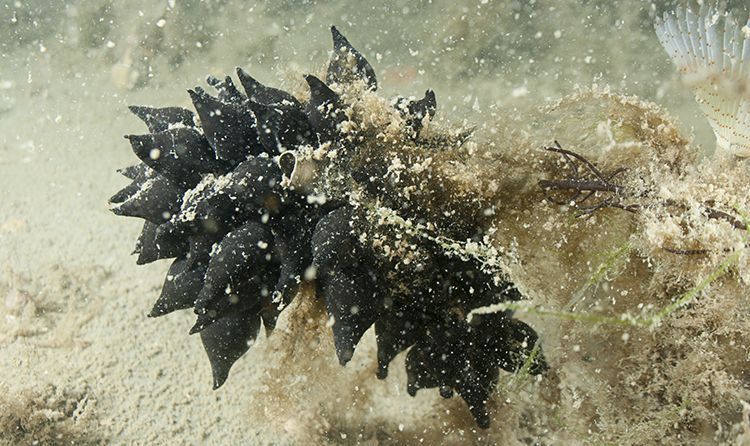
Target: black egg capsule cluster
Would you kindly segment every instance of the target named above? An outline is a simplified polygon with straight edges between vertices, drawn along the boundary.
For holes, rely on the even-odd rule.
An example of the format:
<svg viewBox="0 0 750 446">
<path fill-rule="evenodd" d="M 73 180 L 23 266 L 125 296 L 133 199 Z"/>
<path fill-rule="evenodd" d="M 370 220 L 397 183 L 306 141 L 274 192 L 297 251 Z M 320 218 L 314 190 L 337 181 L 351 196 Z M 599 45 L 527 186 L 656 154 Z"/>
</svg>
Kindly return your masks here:
<svg viewBox="0 0 750 446">
<path fill-rule="evenodd" d="M 349 118 L 340 87 L 356 84 L 369 94 L 378 87 L 373 66 L 333 27 L 334 50 L 324 81 L 312 75 L 304 76 L 311 94 L 305 103 L 285 91 L 263 85 L 238 67 L 237 74 L 244 93 L 238 89 L 230 77 L 207 80 L 216 91 L 214 96 L 198 87 L 189 92 L 196 112 L 180 108 L 129 107 L 146 124 L 150 133 L 126 136 L 141 162 L 120 172 L 133 182 L 110 198 L 113 213 L 146 220 L 135 248 L 138 264 L 174 258 L 150 317 L 161 316 L 177 310 L 192 308 L 198 317 L 190 333 L 199 333 L 212 367 L 214 388 L 223 385 L 233 364 L 247 351 L 263 325 L 270 334 L 281 311 L 296 297 L 302 282 L 314 280 L 317 298 L 323 299 L 333 322 L 334 345 L 341 364 L 349 362 L 364 332 L 374 325 L 378 350 L 378 378 L 385 379 L 391 359 L 407 349 L 408 392 L 414 395 L 418 389 L 438 387 L 445 398 L 456 392 L 466 401 L 479 426 L 490 425 L 486 404 L 497 382 L 499 369 L 515 371 L 524 366 L 534 375 L 547 368 L 541 355 L 531 355 L 537 340 L 535 331 L 506 312 L 475 316 L 469 323 L 464 316 L 474 308 L 521 297 L 513 285 L 489 276 L 471 261 L 449 256 L 427 242 L 421 248 L 431 260 L 409 276 L 408 285 L 394 279 L 392 267 L 363 242 L 358 231 L 368 220 L 344 193 L 317 202 L 293 182 L 316 173 L 305 171 L 292 154 L 304 147 L 337 147 L 346 157 L 357 151 L 356 139 L 343 137 L 341 126 Z M 416 138 L 436 109 L 435 94 L 429 90 L 421 100 L 397 99 L 394 105 L 401 115 L 406 132 Z M 352 181 L 367 182 L 367 175 L 351 175 Z M 363 183 L 361 190 L 377 193 L 377 189 Z"/>
</svg>

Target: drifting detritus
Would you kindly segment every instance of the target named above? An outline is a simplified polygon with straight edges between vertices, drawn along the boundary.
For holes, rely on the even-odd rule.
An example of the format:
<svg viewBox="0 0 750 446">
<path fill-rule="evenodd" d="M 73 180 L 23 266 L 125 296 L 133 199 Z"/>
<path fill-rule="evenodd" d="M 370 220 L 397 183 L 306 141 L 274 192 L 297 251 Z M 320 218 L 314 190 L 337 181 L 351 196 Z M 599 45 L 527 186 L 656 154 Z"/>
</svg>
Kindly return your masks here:
<svg viewBox="0 0 750 446">
<path fill-rule="evenodd" d="M 497 270 L 487 270 L 477 259 L 447 251 L 439 240 L 482 240 L 487 224 L 479 198 L 452 196 L 451 180 L 433 166 L 441 161 L 462 156 L 461 145 L 469 135 L 442 133 L 428 127 L 438 105 L 434 92 L 428 90 L 422 100 L 399 98 L 389 102 L 376 95 L 377 83 L 373 67 L 336 29 L 332 28 L 334 50 L 324 80 L 308 74 L 309 98 L 306 102 L 285 91 L 265 86 L 240 69 L 236 70 L 244 94 L 235 86 L 231 78 L 207 80 L 218 92 L 214 97 L 199 87 L 189 91 L 196 113 L 180 108 L 130 107 L 147 125 L 149 134 L 126 136 L 141 163 L 121 171 L 133 182 L 111 198 L 113 213 L 146 220 L 136 246 L 139 265 L 167 258 L 174 259 L 150 316 L 161 316 L 180 309 L 193 308 L 198 318 L 190 333 L 199 333 L 211 364 L 215 389 L 225 383 L 231 367 L 249 348 L 263 324 L 267 333 L 272 332 L 278 316 L 296 295 L 303 282 L 313 282 L 332 319 L 336 352 L 341 364 L 347 364 L 364 333 L 374 325 L 378 351 L 378 378 L 385 379 L 392 359 L 405 349 L 409 394 L 435 386 L 446 399 L 456 392 L 465 400 L 479 427 L 490 426 L 486 405 L 495 386 L 500 368 L 512 372 L 525 366 L 534 375 L 547 369 L 534 330 L 507 311 L 472 318 L 469 323 L 465 317 L 475 308 L 522 298 L 518 290 Z M 387 224 L 378 215 L 388 212 L 431 232 L 435 237 L 421 237 Z"/>
</svg>

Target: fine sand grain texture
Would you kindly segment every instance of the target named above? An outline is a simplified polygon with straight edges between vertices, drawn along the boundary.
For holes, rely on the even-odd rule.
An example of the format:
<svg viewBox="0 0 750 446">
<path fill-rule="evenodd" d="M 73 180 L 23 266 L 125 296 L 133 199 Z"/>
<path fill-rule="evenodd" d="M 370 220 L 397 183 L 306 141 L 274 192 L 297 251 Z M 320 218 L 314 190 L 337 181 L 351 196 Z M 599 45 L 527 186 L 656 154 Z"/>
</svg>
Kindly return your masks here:
<svg viewBox="0 0 750 446">
<path fill-rule="evenodd" d="M 326 64 L 330 24 L 338 24 L 375 66 L 386 97 L 396 93 L 421 95 L 427 87 L 436 90 L 441 123 L 476 127 L 479 141 L 497 141 L 496 147 L 539 145 L 563 134 L 573 139 L 577 128 L 571 125 L 556 135 L 552 123 L 519 119 L 537 114 L 537 108 L 574 91 L 574 86 L 596 83 L 658 102 L 681 119 L 680 132 L 694 139 L 692 147 L 711 146 L 710 132 L 688 92 L 681 88 L 650 27 L 651 16 L 674 2 L 589 2 L 560 2 L 470 1 L 459 7 L 452 2 L 311 2 L 298 0 L 260 2 L 134 1 L 122 6 L 108 0 L 58 3 L 38 0 L 25 2 L 0 1 L 0 374 L 0 444 L 522 444 L 578 444 L 622 438 L 630 427 L 614 417 L 624 393 L 606 388 L 623 374 L 600 380 L 598 367 L 582 368 L 591 359 L 571 348 L 620 350 L 606 364 L 621 358 L 634 371 L 628 376 L 648 382 L 649 376 L 626 360 L 643 353 L 613 340 L 605 328 L 592 337 L 583 329 L 534 315 L 524 316 L 543 336 L 572 335 L 550 343 L 551 358 L 561 368 L 544 383 L 509 379 L 499 391 L 491 433 L 478 430 L 460 400 L 442 401 L 434 391 L 421 391 L 415 399 L 406 395 L 403 365 L 394 363 L 388 381 L 376 381 L 374 335 L 369 331 L 350 364 L 342 369 L 335 357 L 326 316 L 314 305 L 299 298 L 283 316 L 274 340 L 263 337 L 233 368 L 228 382 L 218 391 L 211 390 L 211 371 L 199 339 L 187 335 L 195 315 L 180 311 L 155 320 L 146 317 L 159 292 L 168 265 L 165 261 L 139 267 L 131 254 L 141 223 L 115 216 L 106 209 L 109 197 L 128 182 L 115 171 L 137 161 L 122 135 L 143 132 L 143 124 L 128 112 L 127 105 L 191 106 L 185 89 L 203 83 L 205 76 L 229 73 L 239 64 L 264 82 L 292 90 L 302 84 L 301 73 L 319 72 Z M 580 270 L 581 277 L 564 277 L 571 288 L 582 285 L 591 270 L 583 254 L 571 248 L 582 264 L 552 261 L 527 244 L 515 251 L 527 256 L 512 265 L 510 273 L 537 294 L 551 287 L 547 275 Z M 638 426 L 640 438 L 652 439 L 681 420 L 671 395 L 669 413 Z M 509 218 L 495 239 L 506 248 L 523 227 Z M 698 424 L 696 441 L 733 437 L 713 434 L 728 422 Z M 694 370 L 658 374 L 658 380 L 699 375 L 703 369 L 684 359 Z M 569 297 L 558 290 L 534 300 L 555 307 Z M 575 248 L 595 247 L 598 257 L 613 244 L 595 237 Z M 618 214 L 605 221 L 620 225 L 619 243 L 632 221 Z M 664 221 L 646 214 L 640 224 L 654 232 Z M 690 326 L 662 332 L 689 337 L 701 329 Z M 634 254 L 628 275 L 646 268 Z M 508 166 L 503 155 L 477 167 L 477 173 L 496 162 Z M 599 426 L 599 435 L 587 441 L 588 426 Z M 640 254 L 647 255 L 648 240 L 638 238 Z M 723 306 L 710 300 L 706 305 L 717 315 Z M 728 416 L 739 423 L 741 404 Z M 584 401 L 575 389 L 597 395 Z M 552 218 L 548 208 L 533 219 Z M 510 160 L 528 168 L 527 158 Z M 728 284 L 728 296 L 741 293 Z M 528 177 L 516 173 L 522 186 Z"/>
</svg>

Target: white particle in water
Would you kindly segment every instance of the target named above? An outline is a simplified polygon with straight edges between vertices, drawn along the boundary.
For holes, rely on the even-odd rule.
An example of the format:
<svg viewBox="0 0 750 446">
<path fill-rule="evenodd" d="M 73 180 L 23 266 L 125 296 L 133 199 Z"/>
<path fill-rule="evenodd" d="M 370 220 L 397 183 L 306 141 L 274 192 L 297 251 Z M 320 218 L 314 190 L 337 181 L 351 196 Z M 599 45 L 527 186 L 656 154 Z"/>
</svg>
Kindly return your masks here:
<svg viewBox="0 0 750 446">
<path fill-rule="evenodd" d="M 304 277 L 305 281 L 309 281 L 314 280 L 317 276 L 317 270 L 315 266 L 308 266 L 304 272 Z"/>
<path fill-rule="evenodd" d="M 512 90 L 511 94 L 513 98 L 517 98 L 525 96 L 529 94 L 529 89 L 525 86 L 519 86 L 521 87 L 517 87 Z"/>
</svg>

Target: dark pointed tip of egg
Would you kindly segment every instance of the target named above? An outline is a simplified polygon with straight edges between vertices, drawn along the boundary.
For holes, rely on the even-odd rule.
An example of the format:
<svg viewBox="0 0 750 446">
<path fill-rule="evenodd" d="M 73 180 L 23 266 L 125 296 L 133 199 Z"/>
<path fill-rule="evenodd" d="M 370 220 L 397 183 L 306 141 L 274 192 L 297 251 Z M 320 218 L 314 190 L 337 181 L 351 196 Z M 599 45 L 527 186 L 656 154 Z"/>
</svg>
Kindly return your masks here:
<svg viewBox="0 0 750 446">
<path fill-rule="evenodd" d="M 344 334 L 338 333 L 338 334 L 334 331 L 333 339 L 336 350 L 336 355 L 339 359 L 339 363 L 343 366 L 352 360 L 352 356 L 354 356 L 354 349 L 355 343 L 351 341 L 351 336 Z"/>
<path fill-rule="evenodd" d="M 144 134 L 138 135 L 134 134 L 124 135 L 124 136 L 129 142 L 135 154 L 140 158 L 148 155 L 150 151 L 152 145 L 153 137 L 149 134 Z"/>
<path fill-rule="evenodd" d="M 119 169 L 116 169 L 118 173 L 127 178 L 133 180 L 137 179 L 140 176 L 146 173 L 147 169 L 146 164 L 141 163 Z"/>
<path fill-rule="evenodd" d="M 487 410 L 483 407 L 470 407 L 470 411 L 474 418 L 478 427 L 482 429 L 488 429 L 490 426 L 490 418 Z"/>
<path fill-rule="evenodd" d="M 228 378 L 230 368 L 222 366 L 217 363 L 211 363 L 212 373 L 212 390 L 216 390 L 220 388 L 225 383 Z"/>
<path fill-rule="evenodd" d="M 240 67 L 236 67 L 235 70 L 242 86 L 249 85 L 253 87 L 258 86 L 259 82 L 243 69 Z M 246 88 L 247 91 L 247 87 Z"/>
<path fill-rule="evenodd" d="M 147 315 L 147 317 L 151 318 L 155 318 L 163 316 L 173 312 L 177 308 L 171 308 L 162 301 L 164 300 L 160 297 Z"/>
<path fill-rule="evenodd" d="M 112 205 L 118 205 L 124 202 L 131 197 L 131 195 L 137 192 L 137 187 L 133 186 L 127 186 L 116 193 L 109 198 L 108 202 Z M 111 210 L 117 215 L 115 211 L 116 207 Z"/>
<path fill-rule="evenodd" d="M 357 51 L 352 45 L 346 37 L 337 29 L 335 25 L 332 25 L 330 29 L 331 30 L 333 43 L 334 51 L 340 51 L 344 49 L 352 52 L 356 55 L 358 55 Z M 363 57 L 360 54 L 359 57 Z"/>
<path fill-rule="evenodd" d="M 264 326 L 266 337 L 268 337 L 272 335 L 274 333 L 275 329 L 275 325 L 265 324 L 264 325 Z"/>
<path fill-rule="evenodd" d="M 206 328 L 210 326 L 218 320 L 215 314 L 211 315 L 205 309 L 201 310 L 196 309 L 197 318 L 195 323 L 191 329 L 189 333 L 190 335 L 198 333 L 202 331 Z"/>
<path fill-rule="evenodd" d="M 408 384 L 407 385 L 407 392 L 411 397 L 415 397 L 417 393 L 418 389 L 419 388 L 415 385 L 410 383 Z"/>
<path fill-rule="evenodd" d="M 388 365 L 379 365 L 376 373 L 376 377 L 380 380 L 385 380 L 388 376 Z"/>
<path fill-rule="evenodd" d="M 196 109 L 201 106 L 207 101 L 208 101 L 210 96 L 205 90 L 200 87 L 195 87 L 192 89 L 188 89 L 187 91 Z"/>
<path fill-rule="evenodd" d="M 231 364 L 228 368 L 224 362 L 211 361 L 212 385 L 212 390 L 217 390 L 224 385 L 228 378 L 231 366 Z"/>
<path fill-rule="evenodd" d="M 320 79 L 314 75 L 306 74 L 304 78 L 310 88 L 312 95 L 320 94 L 331 95 L 335 95 L 328 85 Z"/>
<path fill-rule="evenodd" d="M 221 84 L 221 80 L 212 75 L 208 75 L 206 78 L 206 83 L 212 86 L 212 87 L 216 87 L 216 86 Z"/>
<path fill-rule="evenodd" d="M 196 102 L 200 103 L 204 100 L 204 96 L 206 95 L 205 91 L 204 91 L 198 87 L 193 88 L 195 89 L 188 89 L 187 91 L 193 103 L 197 106 Z"/>
<path fill-rule="evenodd" d="M 134 105 L 128 107 L 131 112 L 146 124 L 150 132 L 155 133 L 167 130 L 174 124 L 182 124 L 189 127 L 194 126 L 194 115 L 192 111 L 179 107 L 160 107 L 140 106 Z"/>
<path fill-rule="evenodd" d="M 124 136 L 124 138 L 130 141 L 131 145 L 136 146 L 134 145 L 142 146 L 153 140 L 152 134 L 129 134 Z"/>
<path fill-rule="evenodd" d="M 332 34 L 335 48 L 339 48 L 340 46 L 344 44 L 348 44 L 348 41 L 344 35 L 337 29 L 335 25 L 331 25 L 330 30 Z"/>
<path fill-rule="evenodd" d="M 207 324 L 200 320 L 198 320 L 191 328 L 188 335 L 192 335 L 200 332 L 207 327 Z"/>
<path fill-rule="evenodd" d="M 129 111 L 138 117 L 142 119 L 145 119 L 152 108 L 150 107 L 134 105 L 127 106 Z"/>
<path fill-rule="evenodd" d="M 427 89 L 425 93 L 425 98 L 428 104 L 432 107 L 436 107 L 437 102 L 436 101 L 436 96 L 435 92 L 431 89 Z"/>
<path fill-rule="evenodd" d="M 453 395 L 453 391 L 450 387 L 446 386 L 440 386 L 439 391 L 440 396 L 445 399 L 451 399 Z"/>
<path fill-rule="evenodd" d="M 164 292 L 162 292 L 162 296 L 155 302 L 147 317 L 151 318 L 155 318 L 163 316 L 171 313 L 178 309 L 182 309 L 185 307 L 183 306 L 170 305 L 171 302 L 166 301 L 164 296 Z"/>
<path fill-rule="evenodd" d="M 128 208 L 126 208 L 124 204 L 128 202 L 121 203 L 112 201 L 110 202 L 116 205 L 111 208 L 112 213 L 118 216 L 133 216 Z"/>
<path fill-rule="evenodd" d="M 333 42 L 334 56 L 329 63 L 327 77 L 328 83 L 333 83 L 350 82 L 352 77 L 365 81 L 368 88 L 373 91 L 377 89 L 377 82 L 375 73 L 371 65 L 361 53 L 353 47 L 346 37 L 334 26 L 331 26 L 331 30 Z M 340 62 L 339 57 L 344 51 L 350 53 L 356 60 L 356 67 L 348 67 Z"/>
<path fill-rule="evenodd" d="M 344 366 L 352 359 L 354 351 L 354 346 L 344 345 L 336 345 L 336 351 L 339 362 L 341 366 Z"/>
</svg>

